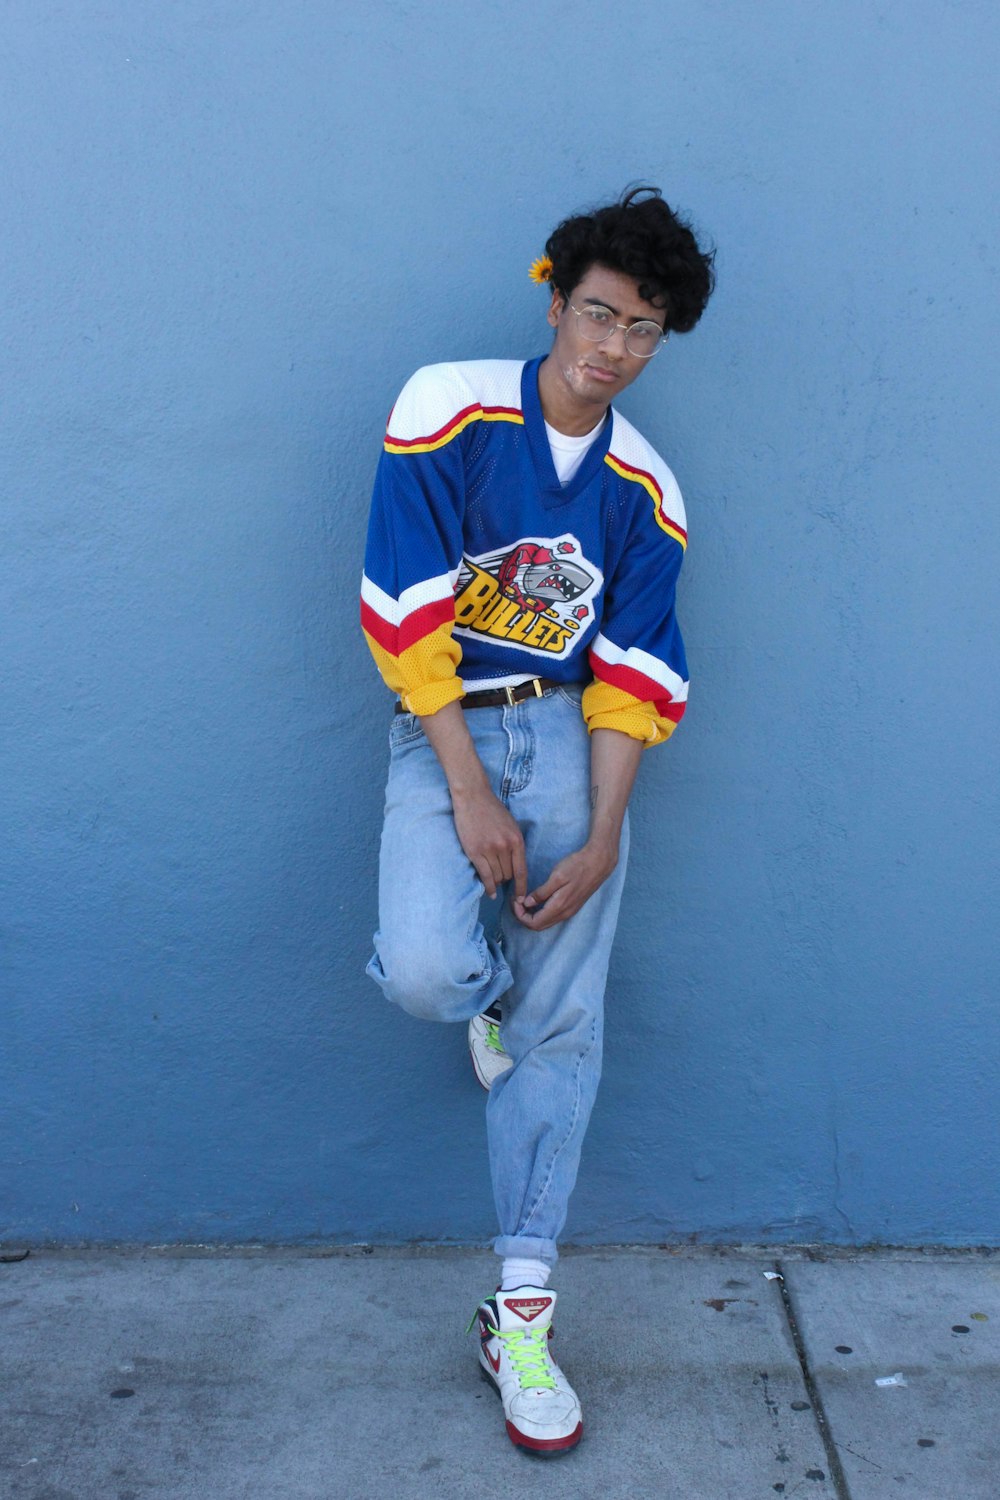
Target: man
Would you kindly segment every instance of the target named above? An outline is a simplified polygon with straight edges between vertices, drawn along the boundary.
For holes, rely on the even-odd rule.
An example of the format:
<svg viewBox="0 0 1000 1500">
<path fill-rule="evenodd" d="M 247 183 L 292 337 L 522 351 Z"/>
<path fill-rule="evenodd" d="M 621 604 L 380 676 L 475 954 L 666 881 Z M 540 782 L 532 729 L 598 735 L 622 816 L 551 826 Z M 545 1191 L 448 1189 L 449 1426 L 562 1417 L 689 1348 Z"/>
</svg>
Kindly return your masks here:
<svg viewBox="0 0 1000 1500">
<path fill-rule="evenodd" d="M 373 499 L 362 591 L 363 629 L 384 679 L 397 696 L 380 866 L 379 925 L 369 972 L 388 998 L 417 1018 L 468 1023 L 477 1076 L 488 1087 L 487 1128 L 502 1267 L 498 1291 L 479 1306 L 481 1370 L 501 1394 L 511 1441 L 540 1456 L 564 1453 L 583 1435 L 579 1401 L 548 1350 L 556 1294 L 548 1285 L 600 1073 L 604 987 L 628 853 L 626 807 L 643 748 L 666 740 L 684 712 L 688 676 L 673 601 L 687 536 L 681 495 L 667 465 L 610 403 L 644 371 L 669 334 L 693 329 L 713 288 L 711 260 L 654 189 L 640 188 L 596 212 L 571 217 L 557 227 L 531 277 L 551 284 L 552 347 L 545 359 L 444 364 L 420 369 L 407 384 L 390 416 Z M 500 932 L 488 938 L 478 911 L 483 895 L 502 902 Z"/>
</svg>

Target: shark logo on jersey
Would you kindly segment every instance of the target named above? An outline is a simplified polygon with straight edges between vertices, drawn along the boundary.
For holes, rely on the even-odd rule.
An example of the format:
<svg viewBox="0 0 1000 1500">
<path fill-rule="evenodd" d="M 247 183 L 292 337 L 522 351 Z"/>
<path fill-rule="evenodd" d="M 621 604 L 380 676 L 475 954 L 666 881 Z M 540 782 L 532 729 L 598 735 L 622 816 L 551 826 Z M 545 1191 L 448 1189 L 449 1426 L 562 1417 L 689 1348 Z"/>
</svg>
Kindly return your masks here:
<svg viewBox="0 0 1000 1500">
<path fill-rule="evenodd" d="M 455 633 L 485 635 L 496 642 L 545 654 L 567 655 L 573 648 L 576 639 L 593 618 L 593 601 L 603 584 L 603 574 L 583 556 L 579 541 L 569 533 L 557 538 L 522 538 L 511 546 L 475 557 L 464 557 L 455 588 Z"/>
<path fill-rule="evenodd" d="M 506 597 L 514 599 L 523 608 L 539 614 L 562 601 L 570 602 L 585 591 L 593 580 L 592 575 L 583 568 L 567 560 L 557 561 L 550 548 L 530 543 L 520 543 L 503 561 L 498 576 L 499 591 Z M 563 550 L 568 552 L 569 544 L 561 543 Z"/>
</svg>

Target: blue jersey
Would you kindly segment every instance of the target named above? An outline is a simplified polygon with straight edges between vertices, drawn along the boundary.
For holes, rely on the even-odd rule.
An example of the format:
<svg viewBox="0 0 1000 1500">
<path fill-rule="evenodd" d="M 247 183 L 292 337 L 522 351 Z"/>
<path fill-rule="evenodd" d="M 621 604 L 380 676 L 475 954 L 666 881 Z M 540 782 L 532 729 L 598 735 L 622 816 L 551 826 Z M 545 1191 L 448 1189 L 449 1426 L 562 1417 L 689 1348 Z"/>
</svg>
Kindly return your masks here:
<svg viewBox="0 0 1000 1500">
<path fill-rule="evenodd" d="M 687 540 L 683 502 L 673 475 L 651 446 L 612 408 L 571 481 L 563 487 L 556 474 L 538 396 L 536 361 L 480 361 L 423 367 L 408 381 L 391 413 L 374 490 L 362 587 L 362 625 L 385 682 L 414 714 L 430 714 L 469 691 L 516 684 L 534 676 L 585 684 L 583 712 L 589 728 L 613 728 L 652 744 L 668 738 L 685 710 L 688 683 L 684 647 L 675 617 L 675 590 Z"/>
</svg>

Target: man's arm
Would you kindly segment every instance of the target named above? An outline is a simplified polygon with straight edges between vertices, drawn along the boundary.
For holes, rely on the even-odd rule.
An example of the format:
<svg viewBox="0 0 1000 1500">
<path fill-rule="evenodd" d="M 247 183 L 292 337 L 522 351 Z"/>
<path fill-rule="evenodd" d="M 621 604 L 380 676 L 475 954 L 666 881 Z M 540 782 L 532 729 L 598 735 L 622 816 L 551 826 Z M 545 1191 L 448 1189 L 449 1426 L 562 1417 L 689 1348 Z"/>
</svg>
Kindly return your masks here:
<svg viewBox="0 0 1000 1500">
<path fill-rule="evenodd" d="M 513 816 L 492 791 L 465 721 L 465 712 L 458 702 L 451 702 L 434 714 L 420 717 L 420 723 L 445 773 L 451 797 L 456 831 L 460 844 L 476 870 L 490 898 L 495 898 L 499 885 L 513 879 L 515 911 L 525 898 L 527 887 L 526 863 L 523 836 Z"/>
<path fill-rule="evenodd" d="M 629 798 L 645 742 L 613 729 L 595 729 L 591 735 L 591 821 L 589 838 L 584 846 L 559 862 L 544 883 L 521 900 L 515 895 L 512 907 L 519 920 L 533 930 L 543 930 L 574 915 L 615 869 L 618 861 L 621 830 Z"/>
</svg>

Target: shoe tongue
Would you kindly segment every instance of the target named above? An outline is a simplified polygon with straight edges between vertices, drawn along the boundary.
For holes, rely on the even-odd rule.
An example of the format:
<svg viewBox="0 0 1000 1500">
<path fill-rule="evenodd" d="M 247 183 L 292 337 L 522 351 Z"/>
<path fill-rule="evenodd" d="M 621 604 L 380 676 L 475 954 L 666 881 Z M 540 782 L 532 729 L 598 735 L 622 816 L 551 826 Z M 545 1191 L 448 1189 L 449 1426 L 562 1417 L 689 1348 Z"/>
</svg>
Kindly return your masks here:
<svg viewBox="0 0 1000 1500">
<path fill-rule="evenodd" d="M 546 1327 L 552 1320 L 556 1302 L 556 1293 L 548 1289 L 535 1287 L 528 1285 L 506 1292 L 501 1291 L 496 1294 L 500 1332 L 506 1332 L 516 1329 Z"/>
</svg>

